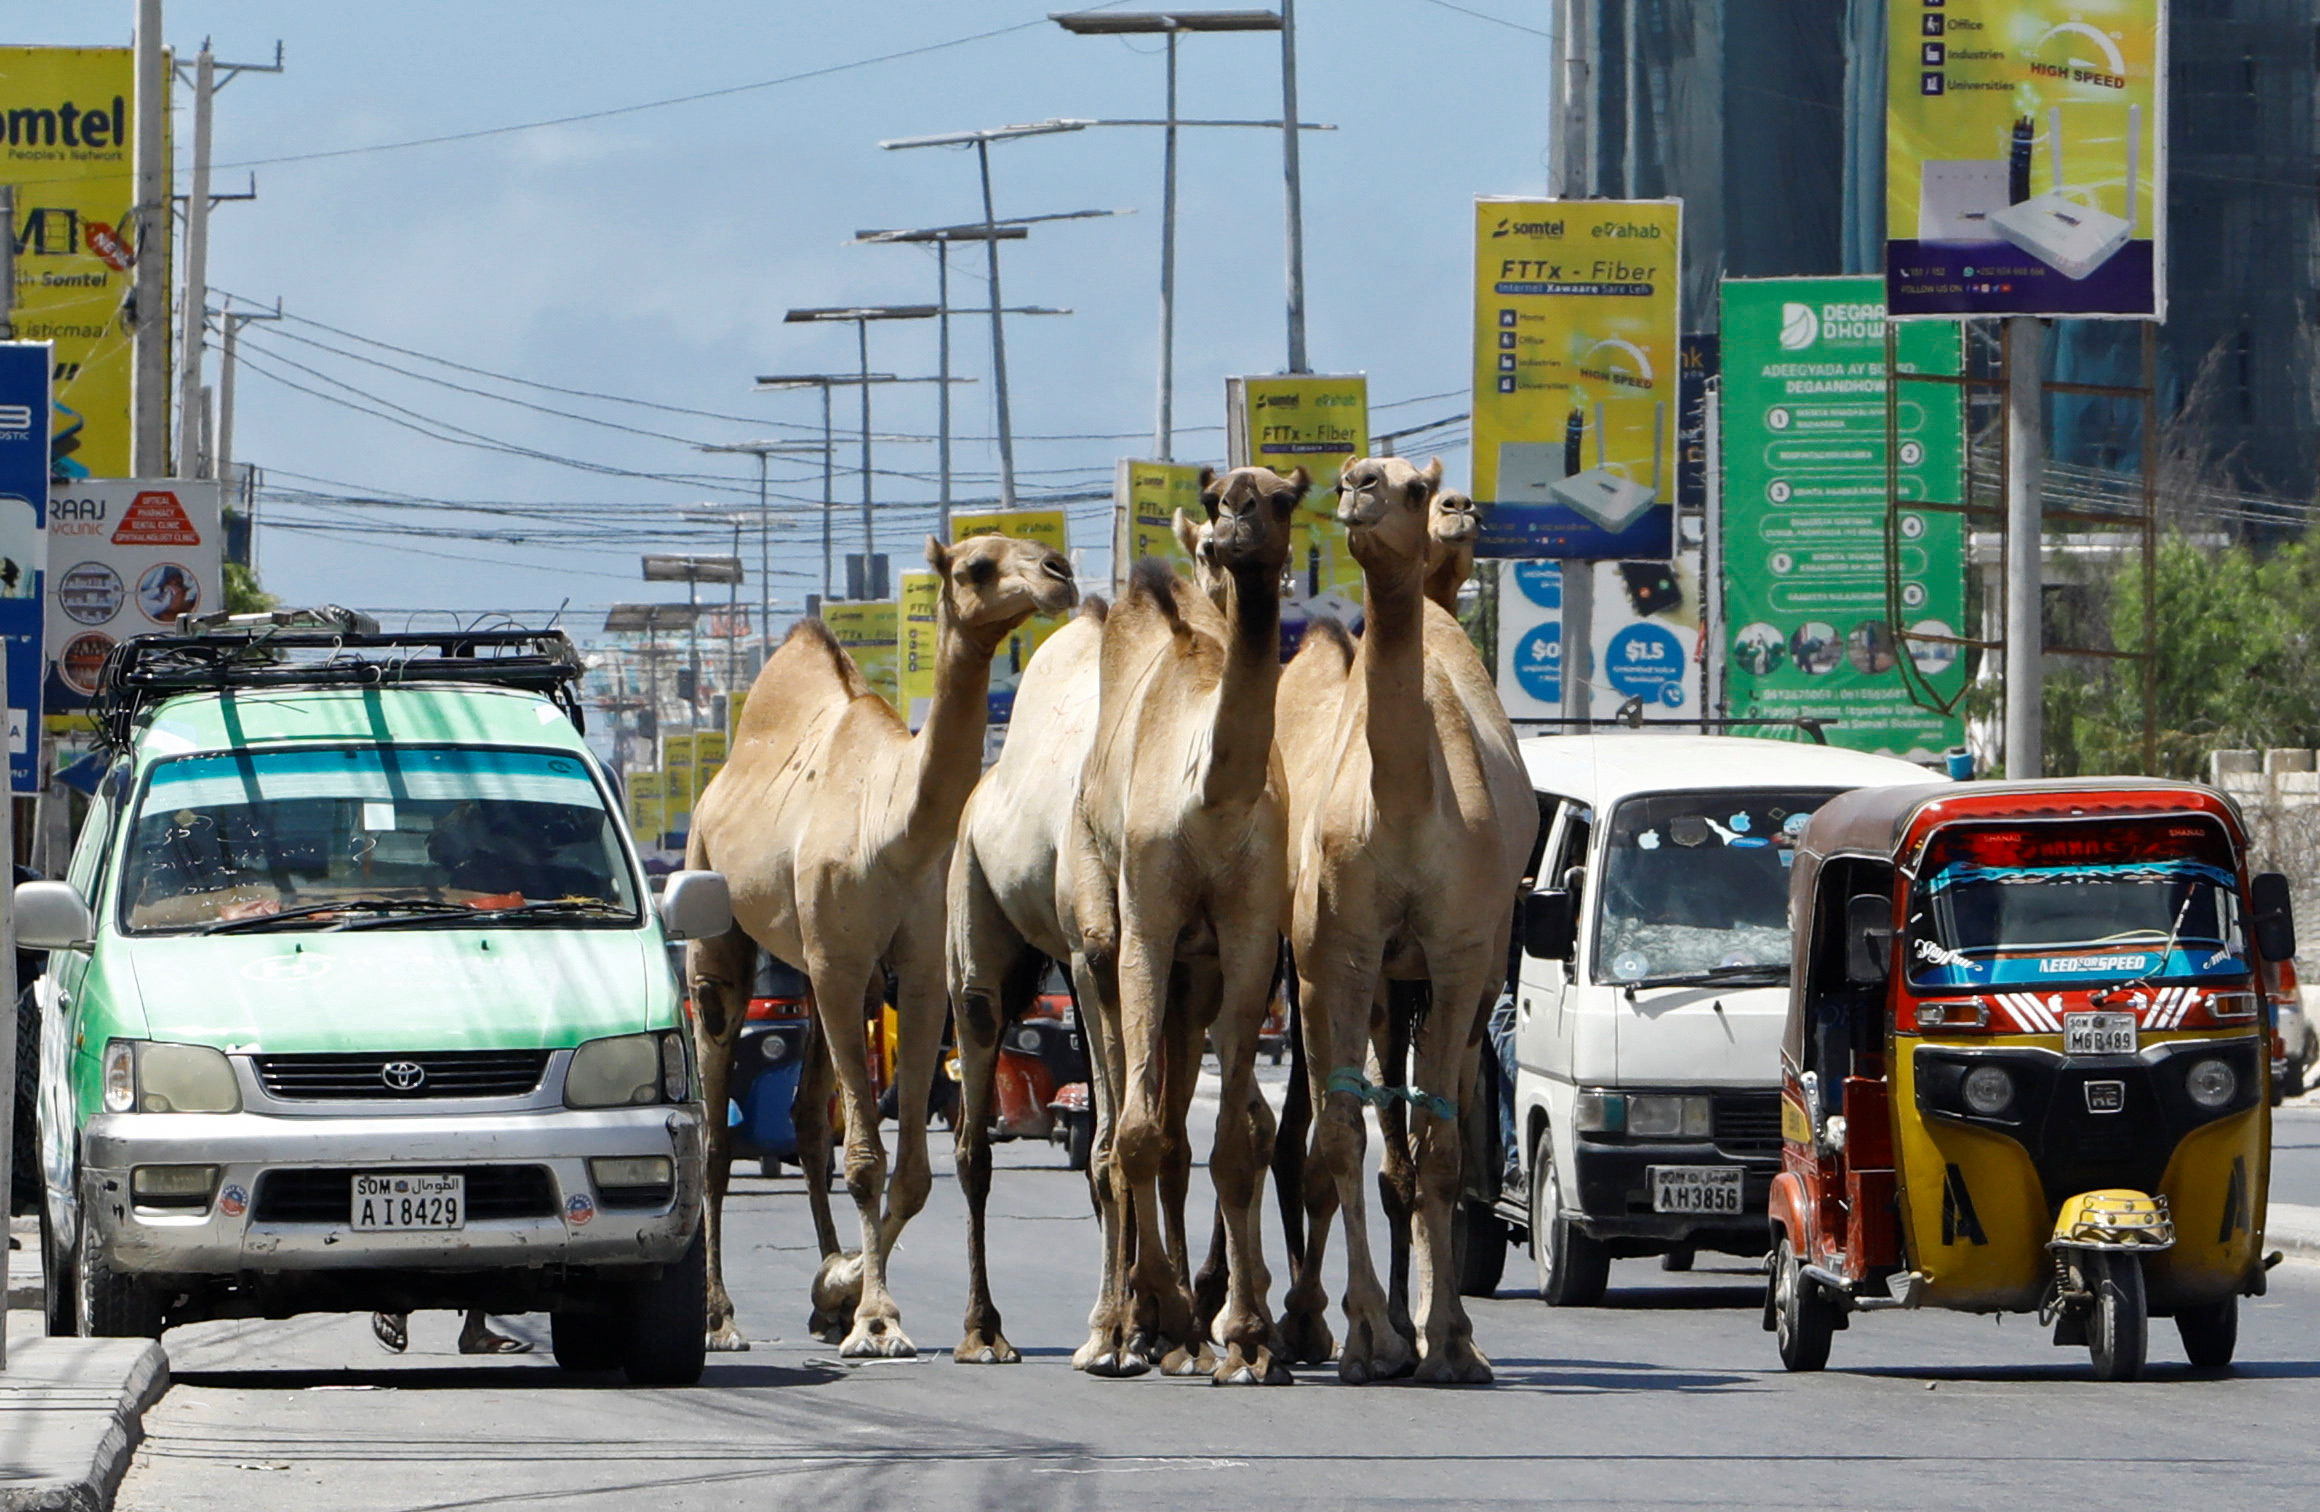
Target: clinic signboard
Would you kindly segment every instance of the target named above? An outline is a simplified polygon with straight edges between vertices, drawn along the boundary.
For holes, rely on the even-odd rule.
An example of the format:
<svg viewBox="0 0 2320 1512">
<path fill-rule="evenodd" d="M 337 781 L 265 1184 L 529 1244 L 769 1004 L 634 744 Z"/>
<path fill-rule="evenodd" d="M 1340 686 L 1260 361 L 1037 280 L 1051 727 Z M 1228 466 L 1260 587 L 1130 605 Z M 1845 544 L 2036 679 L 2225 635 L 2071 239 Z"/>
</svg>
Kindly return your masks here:
<svg viewBox="0 0 2320 1512">
<path fill-rule="evenodd" d="M 1911 508 L 1916 502 L 1957 503 L 1964 484 L 1962 389 L 1952 384 L 1903 383 L 1897 407 L 1897 496 L 1888 501 L 1885 317 L 1880 279 L 1865 277 L 1725 281 L 1722 295 L 1721 546 L 1726 703 L 1730 717 L 1827 719 L 1832 744 L 1926 760 L 1963 741 L 1962 718 L 1920 706 L 1904 678 L 1913 672 L 1939 701 L 1955 701 L 1966 673 L 1956 644 L 1965 624 L 1965 524 L 1955 509 Z M 1960 372 L 1960 328 L 1953 323 L 1913 322 L 1898 327 L 1896 354 L 1901 370 L 1950 375 Z"/>
<path fill-rule="evenodd" d="M 1894 317 L 2023 315 L 2163 319 L 2165 311 L 2165 0 L 1888 0 L 1886 159 L 1886 301 Z"/>
<path fill-rule="evenodd" d="M 1474 497 L 1486 505 L 1480 555 L 1580 559 L 1671 557 L 1682 406 L 1679 328 L 1681 209 L 1678 201 L 1573 201 L 1486 198 L 1476 201 L 1472 420 Z"/>
<path fill-rule="evenodd" d="M 46 712 L 52 728 L 76 724 L 93 696 L 104 658 L 120 640 L 174 628 L 180 617 L 224 608 L 221 486 L 214 480 L 92 479 L 48 485 L 50 571 L 45 613 L 47 644 Z"/>
<path fill-rule="evenodd" d="M 129 48 L 24 46 L 0 48 L 0 181 L 15 184 L 15 333 L 20 339 L 50 342 L 53 391 L 44 429 L 51 434 L 53 476 L 66 482 L 130 472 L 131 334 L 123 310 L 137 254 L 132 159 L 135 130 L 133 55 Z M 148 315 L 167 329 L 171 314 L 165 307 Z M 155 255 L 169 256 L 165 237 Z"/>
<path fill-rule="evenodd" d="M 39 731 L 42 712 L 44 593 L 47 575 L 47 511 L 50 440 L 46 419 L 50 401 L 51 345 L 43 341 L 0 344 L 0 642 L 5 644 L 7 746 L 11 792 L 31 793 L 39 791 Z"/>
</svg>

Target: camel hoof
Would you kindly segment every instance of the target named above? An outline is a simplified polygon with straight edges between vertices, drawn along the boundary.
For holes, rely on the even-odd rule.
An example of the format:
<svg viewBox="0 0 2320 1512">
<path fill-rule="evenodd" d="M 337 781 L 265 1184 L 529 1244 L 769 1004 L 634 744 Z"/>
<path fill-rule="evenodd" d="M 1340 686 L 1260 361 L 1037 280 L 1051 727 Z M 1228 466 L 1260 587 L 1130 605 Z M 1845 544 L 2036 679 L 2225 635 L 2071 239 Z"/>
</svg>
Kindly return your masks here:
<svg viewBox="0 0 2320 1512">
<path fill-rule="evenodd" d="M 711 1352 L 748 1352 L 752 1346 L 729 1318 L 706 1334 L 706 1348 Z"/>
<path fill-rule="evenodd" d="M 1357 1325 L 1351 1329 L 1340 1358 L 1339 1369 L 1341 1381 L 1355 1385 L 1398 1378 L 1410 1374 L 1417 1363 L 1415 1353 L 1410 1343 L 1389 1327 L 1382 1329 Z"/>
<path fill-rule="evenodd" d="M 1253 1357 L 1244 1355 L 1237 1346 L 1229 1350 L 1212 1375 L 1212 1384 L 1220 1386 L 1273 1386 L 1293 1384 L 1294 1380 L 1286 1365 L 1277 1360 L 1269 1349 L 1259 1349 Z"/>
<path fill-rule="evenodd" d="M 1324 1317 L 1319 1312 L 1291 1312 L 1282 1317 L 1279 1326 L 1283 1342 L 1281 1352 L 1286 1359 L 1294 1364 L 1325 1365 L 1335 1353 L 1335 1343 Z"/>
<path fill-rule="evenodd" d="M 952 1356 L 955 1363 L 981 1365 L 1021 1363 L 1021 1354 L 1001 1336 L 971 1334 L 954 1350 Z"/>
<path fill-rule="evenodd" d="M 857 1321 L 852 1332 L 846 1336 L 839 1350 L 840 1358 L 875 1358 L 908 1359 L 917 1357 L 916 1347 L 893 1320 L 881 1317 Z"/>
<path fill-rule="evenodd" d="M 1476 1352 L 1452 1350 L 1441 1355 L 1430 1356 L 1417 1365 L 1413 1374 L 1416 1382 L 1423 1384 L 1475 1385 L 1491 1384 L 1495 1376 L 1489 1363 Z"/>
<path fill-rule="evenodd" d="M 1185 1377 L 1214 1373 L 1217 1367 L 1214 1353 L 1205 1342 L 1197 1346 L 1177 1346 L 1170 1349 L 1163 1356 L 1160 1367 L 1164 1376 Z"/>
<path fill-rule="evenodd" d="M 1123 1348 L 1101 1353 L 1094 1357 L 1086 1368 L 1088 1374 L 1105 1379 L 1131 1379 L 1146 1373 L 1152 1368 L 1146 1356 L 1131 1349 Z"/>
</svg>

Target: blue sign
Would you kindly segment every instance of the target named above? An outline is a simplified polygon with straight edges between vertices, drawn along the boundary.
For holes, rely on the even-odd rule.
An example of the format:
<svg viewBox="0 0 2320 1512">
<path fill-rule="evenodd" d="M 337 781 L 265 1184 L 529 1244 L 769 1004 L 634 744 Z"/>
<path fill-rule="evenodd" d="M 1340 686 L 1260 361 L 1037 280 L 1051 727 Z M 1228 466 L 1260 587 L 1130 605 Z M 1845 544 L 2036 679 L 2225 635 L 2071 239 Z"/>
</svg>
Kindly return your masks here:
<svg viewBox="0 0 2320 1512">
<path fill-rule="evenodd" d="M 7 747 L 11 790 L 20 794 L 38 792 L 46 562 L 46 508 L 50 463 L 50 347 L 49 343 L 0 343 L 0 643 L 5 643 Z"/>
<path fill-rule="evenodd" d="M 1562 650 L 1560 621 L 1549 621 L 1536 626 L 1522 636 L 1517 643 L 1513 660 L 1513 670 L 1522 691 L 1542 703 L 1555 704 L 1562 700 Z"/>
<path fill-rule="evenodd" d="M 1563 587 L 1562 568 L 1560 561 L 1537 561 L 1527 560 L 1513 563 L 1513 578 L 1518 591 L 1526 601 L 1543 608 L 1560 610 L 1562 604 Z"/>
<path fill-rule="evenodd" d="M 1680 708 L 1685 702 L 1686 655 L 1682 641 L 1672 632 L 1656 624 L 1644 623 L 1627 626 L 1612 637 L 1604 659 L 1605 678 L 1621 696 L 1638 696 L 1668 708 Z"/>
</svg>

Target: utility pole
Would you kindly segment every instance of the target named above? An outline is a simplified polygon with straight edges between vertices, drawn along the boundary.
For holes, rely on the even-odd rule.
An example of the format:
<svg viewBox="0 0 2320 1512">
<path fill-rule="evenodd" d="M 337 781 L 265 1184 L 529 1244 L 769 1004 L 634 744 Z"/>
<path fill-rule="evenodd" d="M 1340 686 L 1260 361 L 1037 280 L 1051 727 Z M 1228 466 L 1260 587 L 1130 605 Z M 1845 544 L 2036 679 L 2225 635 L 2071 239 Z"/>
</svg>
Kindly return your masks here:
<svg viewBox="0 0 2320 1512">
<path fill-rule="evenodd" d="M 1296 81 L 1294 0 L 1280 0 L 1283 109 L 1283 152 L 1286 204 L 1288 372 L 1297 373 L 1309 372 L 1305 334 L 1305 297 L 1303 267 L 1303 237 Z"/>
<path fill-rule="evenodd" d="M 834 510 L 834 438 L 831 389 L 856 384 L 933 382 L 938 380 L 920 377 L 906 378 L 887 373 L 857 373 L 762 375 L 755 380 L 755 387 L 764 390 L 816 387 L 821 392 L 823 442 L 822 539 L 822 599 L 832 599 L 832 518 Z M 791 311 L 788 318 L 796 320 L 801 312 Z M 864 448 L 865 471 L 867 471 L 868 449 Z M 916 307 L 931 314 L 933 307 Z"/>
<path fill-rule="evenodd" d="M 166 82 L 163 57 L 161 0 L 138 0 L 134 50 L 134 124 L 133 167 L 135 190 L 132 278 L 132 389 L 131 472 L 139 478 L 166 474 L 169 464 L 169 345 L 167 251 L 170 222 L 170 191 L 164 145 Z"/>
<path fill-rule="evenodd" d="M 772 653 L 771 633 L 770 542 L 771 525 L 767 466 L 770 455 L 822 451 L 825 463 L 825 497 L 828 483 L 828 439 L 822 443 L 763 440 L 722 444 L 704 444 L 696 448 L 705 453 L 746 454 L 756 457 L 758 473 L 758 522 L 760 541 L 760 666 Z"/>
<path fill-rule="evenodd" d="M 2004 763 L 2008 779 L 2033 780 L 2043 775 L 2042 475 L 2044 462 L 2042 395 L 2044 321 L 2017 315 L 2006 322 L 2006 494 Z"/>
<path fill-rule="evenodd" d="M 215 93 L 244 72 L 282 72 L 280 43 L 273 64 L 217 64 L 207 38 L 194 63 L 193 133 L 191 183 L 186 207 L 185 260 L 181 308 L 182 328 L 178 361 L 178 440 L 174 476 L 187 480 L 201 476 L 203 366 L 207 293 L 206 274 L 209 218 L 213 203 L 210 187 L 213 133 L 213 104 Z M 213 466 L 212 473 L 224 478 L 224 469 Z"/>
<path fill-rule="evenodd" d="M 278 301 L 274 311 L 221 309 L 219 315 L 222 336 L 217 411 L 217 428 L 214 465 L 216 476 L 223 481 L 230 500 L 237 492 L 237 481 L 233 472 L 233 432 L 238 356 L 238 334 L 241 326 L 251 321 L 273 321 L 282 318 Z M 255 557 L 253 536 L 252 561 Z"/>
</svg>

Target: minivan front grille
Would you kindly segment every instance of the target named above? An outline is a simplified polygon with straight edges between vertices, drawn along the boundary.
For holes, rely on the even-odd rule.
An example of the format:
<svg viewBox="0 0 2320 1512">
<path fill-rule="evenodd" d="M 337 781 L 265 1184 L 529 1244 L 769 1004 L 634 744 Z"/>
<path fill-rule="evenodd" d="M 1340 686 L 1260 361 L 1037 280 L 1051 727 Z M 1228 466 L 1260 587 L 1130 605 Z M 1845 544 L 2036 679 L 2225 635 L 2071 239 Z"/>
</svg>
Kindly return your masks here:
<svg viewBox="0 0 2320 1512">
<path fill-rule="evenodd" d="M 528 1096 L 538 1087 L 552 1053 L 544 1050 L 484 1050 L 393 1053 L 265 1055 L 254 1057 L 259 1081 L 271 1097 L 287 1100 L 420 1100 L 454 1098 L 500 1098 Z"/>
<path fill-rule="evenodd" d="M 395 1171 L 360 1171 L 348 1168 L 271 1170 L 261 1174 L 251 1216 L 255 1222 L 349 1224 L 351 1211 L 353 1177 L 359 1174 L 395 1175 Z M 427 1167 L 422 1174 L 458 1174 L 465 1178 L 465 1218 L 472 1220 L 543 1218 L 559 1213 L 554 1177 L 546 1167 L 533 1165 Z"/>
<path fill-rule="evenodd" d="M 1782 1147 L 1780 1098 L 1778 1092 L 1715 1093 L 1712 1103 L 1713 1142 L 1720 1151 L 1731 1156 L 1777 1156 Z"/>
</svg>

